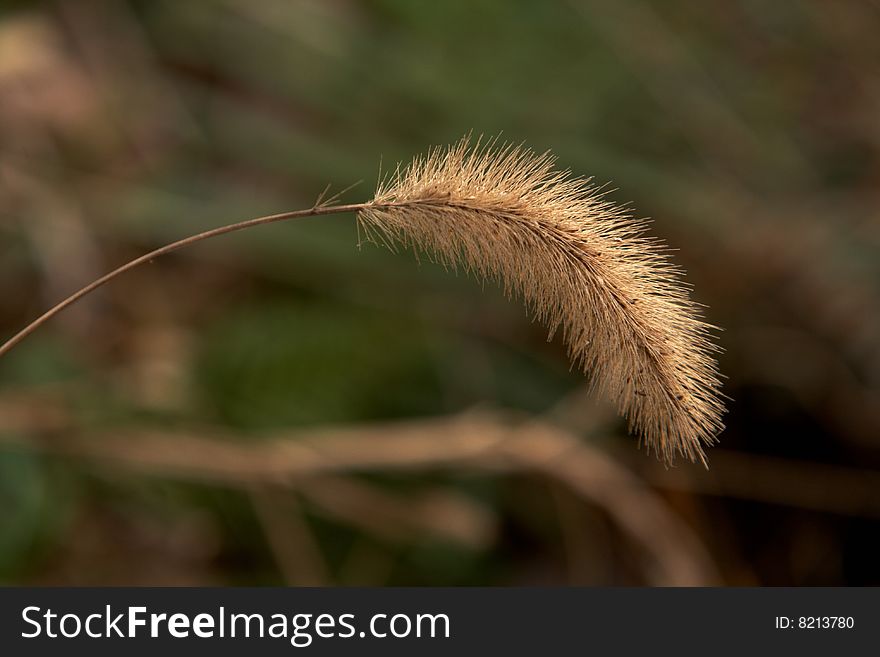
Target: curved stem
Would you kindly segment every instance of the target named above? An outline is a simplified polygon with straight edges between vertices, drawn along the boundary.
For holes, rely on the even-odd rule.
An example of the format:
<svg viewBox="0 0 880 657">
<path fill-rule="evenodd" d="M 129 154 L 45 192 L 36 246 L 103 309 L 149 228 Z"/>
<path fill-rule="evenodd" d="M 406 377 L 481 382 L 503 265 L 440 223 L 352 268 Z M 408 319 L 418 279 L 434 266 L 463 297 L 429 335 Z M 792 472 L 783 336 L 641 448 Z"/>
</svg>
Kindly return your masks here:
<svg viewBox="0 0 880 657">
<path fill-rule="evenodd" d="M 371 205 L 371 202 L 343 205 L 317 205 L 305 210 L 294 211 L 260 217 L 223 226 L 181 239 L 154 250 L 123 265 L 101 277 L 64 299 L 10 338 L 0 346 L 0 357 L 6 354 L 19 343 L 54 316 L 83 297 L 97 289 L 124 273 L 155 258 L 172 252 L 195 243 L 218 236 L 252 227 L 296 218 L 359 211 Z"/>
</svg>

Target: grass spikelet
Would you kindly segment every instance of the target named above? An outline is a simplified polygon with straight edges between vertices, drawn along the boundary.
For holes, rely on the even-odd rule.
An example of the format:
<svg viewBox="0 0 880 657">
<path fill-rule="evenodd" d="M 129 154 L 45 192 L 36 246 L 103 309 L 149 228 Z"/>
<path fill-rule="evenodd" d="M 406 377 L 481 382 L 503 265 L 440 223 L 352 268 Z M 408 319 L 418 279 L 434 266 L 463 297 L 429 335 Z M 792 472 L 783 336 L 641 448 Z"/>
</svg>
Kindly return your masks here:
<svg viewBox="0 0 880 657">
<path fill-rule="evenodd" d="M 608 201 L 589 179 L 576 178 L 554 168 L 554 157 L 513 146 L 469 144 L 467 137 L 449 148 L 436 148 L 380 182 L 375 198 L 357 213 L 362 227 L 369 239 L 415 245 L 446 265 L 463 267 L 482 278 L 499 281 L 510 295 L 520 296 L 552 334 L 560 329 L 573 362 L 590 374 L 592 385 L 611 398 L 628 421 L 630 430 L 642 438 L 649 449 L 671 462 L 677 454 L 706 463 L 702 447 L 712 443 L 723 426 L 717 367 L 709 337 L 710 326 L 704 323 L 682 280 L 681 272 L 669 262 L 662 243 L 644 235 L 645 223 Z"/>
<path fill-rule="evenodd" d="M 393 246 L 395 241 L 420 247 L 445 265 L 462 266 L 482 278 L 498 280 L 510 295 L 520 296 L 552 333 L 560 329 L 573 361 L 591 375 L 591 382 L 614 400 L 635 434 L 669 463 L 677 454 L 706 463 L 703 450 L 723 427 L 718 375 L 708 331 L 674 266 L 669 263 L 661 243 L 644 236 L 645 224 L 610 202 L 588 179 L 575 178 L 555 169 L 552 155 L 538 155 L 522 147 L 475 144 L 465 139 L 448 148 L 436 148 L 380 183 L 374 199 L 361 203 L 335 204 L 338 195 L 325 200 L 323 193 L 312 207 L 244 220 L 185 237 L 155 249 L 120 266 L 72 293 L 1 344 L 0 358 L 64 309 L 120 276 L 156 258 L 209 239 L 263 225 L 307 217 L 355 211 L 366 236 Z"/>
</svg>

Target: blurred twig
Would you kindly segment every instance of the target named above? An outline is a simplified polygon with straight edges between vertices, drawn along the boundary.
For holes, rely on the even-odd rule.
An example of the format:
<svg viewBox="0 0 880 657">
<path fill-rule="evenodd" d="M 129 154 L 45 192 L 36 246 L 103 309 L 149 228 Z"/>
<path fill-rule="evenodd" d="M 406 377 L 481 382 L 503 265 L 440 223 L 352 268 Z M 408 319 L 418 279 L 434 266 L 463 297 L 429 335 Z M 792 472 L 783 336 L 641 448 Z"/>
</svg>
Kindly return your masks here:
<svg viewBox="0 0 880 657">
<path fill-rule="evenodd" d="M 252 487 L 250 493 L 253 504 L 277 563 L 285 578 L 286 583 L 293 586 L 320 586 L 329 584 L 329 571 L 320 548 L 309 526 L 308 521 L 292 492 L 259 486 Z"/>
<path fill-rule="evenodd" d="M 303 496 L 321 510 L 372 536 L 395 542 L 407 540 L 411 536 L 426 533 L 433 537 L 453 541 L 475 550 L 484 549 L 490 544 L 495 532 L 495 519 L 488 510 L 454 491 L 432 490 L 408 495 L 404 498 L 384 491 L 380 488 L 351 477 L 322 475 L 298 484 Z"/>
<path fill-rule="evenodd" d="M 242 486 L 288 485 L 303 477 L 355 471 L 436 468 L 452 466 L 498 472 L 525 470 L 542 473 L 565 484 L 580 496 L 603 509 L 643 553 L 647 579 L 654 584 L 696 585 L 717 582 L 717 573 L 696 536 L 648 488 L 615 461 L 556 427 L 537 421 L 521 422 L 497 413 L 480 412 L 451 417 L 372 426 L 295 432 L 257 443 L 244 444 L 207 435 L 169 432 L 124 431 L 111 436 L 77 436 L 68 432 L 45 434 L 41 438 L 5 436 L 7 441 L 61 455 L 157 475 Z"/>
</svg>

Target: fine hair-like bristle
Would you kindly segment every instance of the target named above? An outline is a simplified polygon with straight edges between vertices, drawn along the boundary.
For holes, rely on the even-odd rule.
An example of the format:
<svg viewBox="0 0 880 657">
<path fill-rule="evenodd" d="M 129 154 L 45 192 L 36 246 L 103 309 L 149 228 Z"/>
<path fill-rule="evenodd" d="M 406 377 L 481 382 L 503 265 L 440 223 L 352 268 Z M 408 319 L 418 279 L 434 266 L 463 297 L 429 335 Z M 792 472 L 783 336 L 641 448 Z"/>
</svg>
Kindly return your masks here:
<svg viewBox="0 0 880 657">
<path fill-rule="evenodd" d="M 467 137 L 449 148 L 435 148 L 380 183 L 375 197 L 357 215 L 368 238 L 415 245 L 443 264 L 463 267 L 482 277 L 499 281 L 509 293 L 520 296 L 551 332 L 561 330 L 572 360 L 589 374 L 593 384 L 613 400 L 635 434 L 669 463 L 677 454 L 705 462 L 703 447 L 712 443 L 723 427 L 719 377 L 709 333 L 682 280 L 682 273 L 670 263 L 661 243 L 644 235 L 645 223 L 607 200 L 589 179 L 576 178 L 554 168 L 554 157 L 514 146 L 470 144 Z"/>
</svg>

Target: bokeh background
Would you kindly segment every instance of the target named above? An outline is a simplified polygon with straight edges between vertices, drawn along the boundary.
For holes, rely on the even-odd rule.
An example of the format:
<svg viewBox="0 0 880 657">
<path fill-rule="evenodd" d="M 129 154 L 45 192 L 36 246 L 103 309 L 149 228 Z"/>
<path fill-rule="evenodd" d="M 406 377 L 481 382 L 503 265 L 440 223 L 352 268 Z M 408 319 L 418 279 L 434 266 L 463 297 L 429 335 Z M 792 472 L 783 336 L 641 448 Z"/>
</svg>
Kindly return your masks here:
<svg viewBox="0 0 880 657">
<path fill-rule="evenodd" d="M 90 279 L 162 243 L 221 223 L 310 205 L 328 182 L 340 189 L 361 180 L 344 200 L 369 198 L 381 160 L 388 165 L 473 131 L 555 151 L 562 166 L 612 184 L 612 197 L 654 221 L 653 230 L 669 242 L 719 334 L 730 412 L 708 469 L 682 462 L 668 469 L 638 447 L 606 403 L 588 396 L 583 376 L 569 370 L 563 347 L 498 290 L 414 257 L 359 243 L 353 216 L 334 216 L 265 227 L 199 245 L 129 274 L 47 325 L 0 363 L 0 582 L 19 584 L 215 584 L 468 585 L 579 584 L 880 585 L 880 5 L 874 2 L 740 0 L 724 2 L 470 0 L 466 2 L 219 0 L 209 2 L 67 0 L 56 2 L 4 2 L 0 11 L 0 324 L 4 337 Z"/>
</svg>

